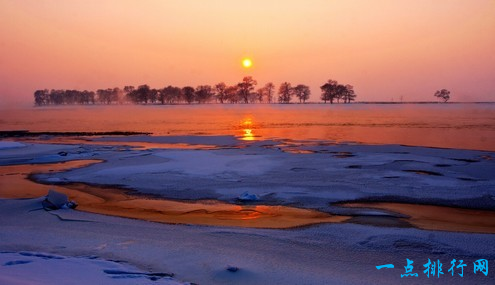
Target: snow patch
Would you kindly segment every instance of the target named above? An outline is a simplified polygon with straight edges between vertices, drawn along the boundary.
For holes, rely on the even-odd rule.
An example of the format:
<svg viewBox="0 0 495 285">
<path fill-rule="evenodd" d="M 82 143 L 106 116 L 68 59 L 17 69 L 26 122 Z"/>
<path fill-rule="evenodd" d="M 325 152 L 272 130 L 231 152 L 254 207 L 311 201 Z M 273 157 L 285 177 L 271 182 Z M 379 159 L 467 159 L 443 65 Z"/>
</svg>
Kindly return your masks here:
<svg viewBox="0 0 495 285">
<path fill-rule="evenodd" d="M 118 167 L 111 167 L 97 172 L 98 175 L 133 175 L 137 174 L 174 172 L 195 175 L 205 176 L 225 173 L 228 172 L 249 176 L 262 174 L 276 166 L 276 163 L 269 156 L 261 155 L 238 155 L 218 154 L 213 151 L 180 150 L 182 151 L 163 151 L 152 154 L 155 156 L 167 159 L 167 162 L 159 163 Z"/>
<path fill-rule="evenodd" d="M 26 145 L 22 143 L 10 141 L 0 141 L 0 150 L 8 149 L 17 148 L 25 147 Z"/>
<path fill-rule="evenodd" d="M 252 194 L 246 191 L 247 192 L 243 192 L 238 198 L 238 200 L 243 201 L 258 201 L 259 199 L 258 195 L 254 194 Z"/>
<path fill-rule="evenodd" d="M 175 280 L 163 273 L 148 273 L 131 266 L 110 261 L 88 258 L 66 257 L 34 252 L 0 252 L 0 284 L 95 284 L 157 284 L 170 285 L 189 284 L 187 283 L 181 283 Z"/>
</svg>

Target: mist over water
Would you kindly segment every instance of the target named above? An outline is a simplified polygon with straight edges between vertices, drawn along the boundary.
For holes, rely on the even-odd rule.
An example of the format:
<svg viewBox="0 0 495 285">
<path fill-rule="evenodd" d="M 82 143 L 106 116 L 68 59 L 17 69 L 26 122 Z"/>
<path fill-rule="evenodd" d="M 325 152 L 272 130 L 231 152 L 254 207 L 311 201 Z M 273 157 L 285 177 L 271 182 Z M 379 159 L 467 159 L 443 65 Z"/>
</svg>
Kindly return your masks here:
<svg viewBox="0 0 495 285">
<path fill-rule="evenodd" d="M 495 150 L 495 104 L 393 104 L 389 105 L 367 104 L 337 105 L 310 104 L 306 105 L 234 105 L 206 104 L 208 105 L 121 106 L 53 107 L 12 109 L 1 110 L 0 121 L 0 130 L 14 130 L 76 132 L 129 131 L 140 132 L 149 132 L 155 135 L 233 135 L 246 140 L 277 139 L 308 140 L 324 140 L 342 142 L 355 142 L 377 144 L 397 144 L 436 147 L 485 150 Z"/>
</svg>

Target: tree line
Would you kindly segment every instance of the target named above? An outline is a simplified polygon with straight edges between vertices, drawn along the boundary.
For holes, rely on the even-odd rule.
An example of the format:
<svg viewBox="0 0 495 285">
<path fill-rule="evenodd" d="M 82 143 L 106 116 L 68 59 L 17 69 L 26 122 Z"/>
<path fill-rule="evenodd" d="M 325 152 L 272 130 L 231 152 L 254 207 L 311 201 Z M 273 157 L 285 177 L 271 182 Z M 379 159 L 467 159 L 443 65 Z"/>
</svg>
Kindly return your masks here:
<svg viewBox="0 0 495 285">
<path fill-rule="evenodd" d="M 52 105 L 93 104 L 154 104 L 209 103 L 213 102 L 222 103 L 279 103 L 286 104 L 291 103 L 294 99 L 301 103 L 306 103 L 312 93 L 307 85 L 301 84 L 294 86 L 288 82 L 281 83 L 277 91 L 275 85 L 270 82 L 256 89 L 257 81 L 250 76 L 245 76 L 242 81 L 234 85 L 228 85 L 223 82 L 213 85 L 200 85 L 195 88 L 190 86 L 181 87 L 169 86 L 159 89 L 151 88 L 147 85 L 133 86 L 126 86 L 122 89 L 118 88 L 99 89 L 95 91 L 88 91 L 52 89 L 35 90 L 34 95 L 34 102 L 36 106 Z M 340 84 L 334 80 L 328 80 L 321 88 L 321 100 L 326 102 L 349 103 L 355 100 L 356 96 L 352 86 Z"/>
</svg>

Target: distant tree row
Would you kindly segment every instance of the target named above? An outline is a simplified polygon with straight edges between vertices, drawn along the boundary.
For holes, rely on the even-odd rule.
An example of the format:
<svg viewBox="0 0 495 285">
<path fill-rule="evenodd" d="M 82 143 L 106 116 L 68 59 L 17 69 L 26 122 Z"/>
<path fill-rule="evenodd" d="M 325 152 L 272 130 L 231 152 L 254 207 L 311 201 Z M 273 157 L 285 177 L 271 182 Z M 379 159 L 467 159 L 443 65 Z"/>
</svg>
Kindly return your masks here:
<svg viewBox="0 0 495 285">
<path fill-rule="evenodd" d="M 213 86 L 207 85 L 200 85 L 195 88 L 190 86 L 182 87 L 168 86 L 161 89 L 151 88 L 147 85 L 133 86 L 126 86 L 122 89 L 117 87 L 93 91 L 65 90 L 35 90 L 34 95 L 34 101 L 37 106 L 70 104 L 122 104 L 126 103 L 141 104 L 154 104 L 207 103 L 213 102 L 224 103 L 280 103 L 289 104 L 295 96 L 300 103 L 305 103 L 309 98 L 311 94 L 310 88 L 304 84 L 300 84 L 293 87 L 289 82 L 285 82 L 280 85 L 276 94 L 275 85 L 270 82 L 256 90 L 257 81 L 250 76 L 246 76 L 240 83 L 230 86 L 222 82 Z M 320 87 L 322 91 L 321 99 L 325 102 L 335 103 L 333 101 L 348 103 L 354 101 L 356 96 L 351 85 L 342 85 L 332 79 Z"/>
<path fill-rule="evenodd" d="M 328 101 L 333 104 L 335 100 L 339 103 L 341 99 L 345 103 L 349 103 L 355 100 L 356 96 L 352 85 L 346 85 L 340 84 L 334 80 L 327 80 L 329 81 L 320 87 L 322 91 L 321 98 L 325 103 Z"/>
</svg>

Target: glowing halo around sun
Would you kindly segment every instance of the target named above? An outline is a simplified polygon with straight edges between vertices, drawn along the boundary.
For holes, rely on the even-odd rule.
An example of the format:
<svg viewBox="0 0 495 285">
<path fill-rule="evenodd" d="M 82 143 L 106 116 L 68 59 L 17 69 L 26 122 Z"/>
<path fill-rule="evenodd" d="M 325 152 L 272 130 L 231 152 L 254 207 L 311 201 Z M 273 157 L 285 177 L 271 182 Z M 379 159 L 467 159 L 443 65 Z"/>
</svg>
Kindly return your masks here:
<svg viewBox="0 0 495 285">
<path fill-rule="evenodd" d="M 247 69 L 248 67 L 249 69 L 252 65 L 253 64 L 251 59 L 249 58 L 244 58 L 242 61 L 242 66 Z"/>
</svg>

